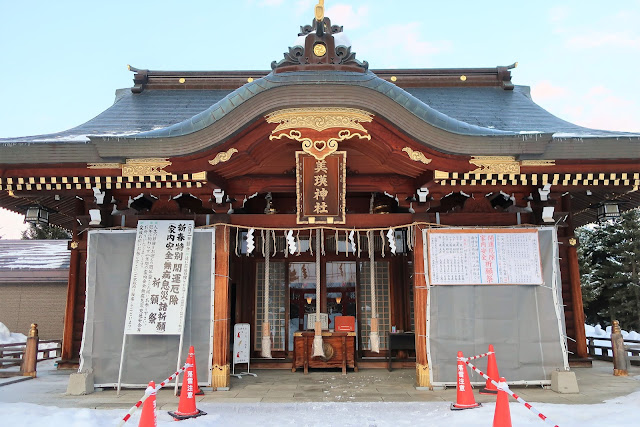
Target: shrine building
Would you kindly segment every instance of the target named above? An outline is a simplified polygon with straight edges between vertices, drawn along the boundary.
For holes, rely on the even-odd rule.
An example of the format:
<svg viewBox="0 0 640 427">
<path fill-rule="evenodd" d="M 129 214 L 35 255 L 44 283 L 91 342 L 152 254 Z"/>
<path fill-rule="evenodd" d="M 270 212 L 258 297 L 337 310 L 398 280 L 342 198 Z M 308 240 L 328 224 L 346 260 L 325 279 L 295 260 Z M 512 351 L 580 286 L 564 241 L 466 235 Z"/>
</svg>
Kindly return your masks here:
<svg viewBox="0 0 640 427">
<path fill-rule="evenodd" d="M 490 68 L 422 69 L 373 69 L 355 53 L 341 26 L 333 24 L 319 7 L 310 25 L 302 26 L 295 45 L 274 53 L 270 71 L 160 71 L 132 68 L 133 86 L 117 90 L 113 105 L 90 121 L 60 133 L 0 139 L 0 207 L 27 215 L 27 221 L 52 224 L 72 231 L 61 366 L 93 371 L 96 386 L 142 386 L 175 370 L 177 357 L 195 344 L 201 385 L 228 388 L 235 363 L 250 361 L 252 367 L 304 371 L 337 367 L 347 374 L 360 368 L 415 368 L 418 388 L 455 384 L 457 350 L 467 355 L 485 353 L 489 344 L 494 345 L 501 374 L 515 384 L 550 384 L 551 372 L 588 360 L 575 228 L 640 205 L 640 134 L 583 128 L 554 116 L 533 102 L 529 87 L 512 84 L 513 65 Z M 239 344 L 235 325 L 244 325 L 245 343 Z"/>
</svg>

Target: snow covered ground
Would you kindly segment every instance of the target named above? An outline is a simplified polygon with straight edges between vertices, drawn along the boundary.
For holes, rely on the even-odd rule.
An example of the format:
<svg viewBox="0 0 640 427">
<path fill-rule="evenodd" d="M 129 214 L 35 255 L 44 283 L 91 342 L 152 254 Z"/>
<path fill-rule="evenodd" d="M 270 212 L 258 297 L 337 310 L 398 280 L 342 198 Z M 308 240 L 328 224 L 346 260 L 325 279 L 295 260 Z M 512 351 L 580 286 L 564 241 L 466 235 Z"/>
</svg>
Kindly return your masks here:
<svg viewBox="0 0 640 427">
<path fill-rule="evenodd" d="M 491 426 L 496 404 L 488 404 L 476 409 L 460 411 L 450 411 L 448 402 L 403 403 L 381 402 L 360 403 L 272 403 L 232 404 L 220 403 L 199 404 L 198 408 L 205 411 L 208 415 L 181 422 L 186 426 L 332 426 L 409 426 L 418 425 L 449 426 Z M 17 404 L 0 404 L 1 424 L 8 426 L 68 426 L 75 427 L 96 426 L 114 426 L 126 414 L 126 410 L 99 410 L 43 406 L 25 403 Z M 561 426 L 600 426 L 637 427 L 640 410 L 640 391 L 627 396 L 594 405 L 534 404 L 536 408 L 550 417 L 552 422 Z M 516 426 L 541 426 L 545 424 L 522 405 L 512 401 L 510 405 L 512 424 Z M 176 425 L 170 416 L 164 411 L 158 411 L 158 426 Z M 125 425 L 138 425 L 140 410 Z"/>
<path fill-rule="evenodd" d="M 488 426 L 492 424 L 495 407 L 493 403 L 484 404 L 481 408 L 462 411 L 450 411 L 450 402 L 415 402 L 397 403 L 387 402 L 267 403 L 201 403 L 197 406 L 209 415 L 182 422 L 186 426 L 324 426 L 409 426 L 418 425 L 449 426 Z M 115 426 L 128 411 L 125 409 L 103 409 L 65 408 L 27 403 L 5 403 L 0 400 L 0 426 L 51 426 L 92 427 Z M 640 390 L 599 404 L 555 404 L 530 402 L 537 409 L 549 417 L 552 422 L 561 426 L 607 426 L 634 427 L 640 424 L 638 416 L 640 412 Z M 60 375 L 49 375 L 48 383 L 43 383 L 45 371 L 56 369 L 52 361 L 47 361 L 38 365 L 39 372 L 43 374 L 43 380 L 31 380 L 19 384 L 4 386 L 0 396 L 12 390 L 24 390 L 50 387 L 52 382 L 66 382 L 68 377 Z M 511 421 L 514 426 L 541 426 L 545 424 L 522 405 L 510 400 Z M 23 334 L 8 334 L 0 323 L 0 342 L 11 340 L 23 341 Z M 164 409 L 158 412 L 158 425 L 163 426 L 175 426 L 174 422 Z M 607 331 L 597 327 L 587 327 L 587 335 L 606 337 Z M 138 426 L 140 410 L 125 425 Z M 626 335 L 630 338 L 638 335 L 633 332 Z M 25 393 L 24 402 L 29 401 L 29 395 Z M 640 375 L 637 379 L 640 387 Z"/>
</svg>

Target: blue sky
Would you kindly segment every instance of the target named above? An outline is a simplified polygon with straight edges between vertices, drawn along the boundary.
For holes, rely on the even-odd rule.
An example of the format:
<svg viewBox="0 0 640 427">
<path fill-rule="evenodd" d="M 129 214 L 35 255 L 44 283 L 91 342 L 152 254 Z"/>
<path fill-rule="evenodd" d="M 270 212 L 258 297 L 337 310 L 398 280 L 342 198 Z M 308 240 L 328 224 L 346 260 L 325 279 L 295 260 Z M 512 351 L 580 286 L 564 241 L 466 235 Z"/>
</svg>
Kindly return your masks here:
<svg viewBox="0 0 640 427">
<path fill-rule="evenodd" d="M 125 65 L 158 70 L 268 70 L 272 60 L 280 60 L 285 49 L 295 41 L 300 26 L 311 22 L 315 0 L 274 0 L 198 1 L 113 1 L 97 3 L 84 1 L 24 2 L 0 0 L 0 137 L 32 135 L 64 130 L 89 120 L 113 103 L 115 89 L 132 86 L 132 74 Z M 501 2 L 459 0 L 454 2 L 416 1 L 344 1 L 325 0 L 326 13 L 334 24 L 343 25 L 359 60 L 367 60 L 372 68 L 417 68 L 492 67 L 520 62 L 512 72 L 514 83 L 531 86 L 534 100 L 557 116 L 583 126 L 640 132 L 640 0 Z M 17 237 L 0 212 L 0 236 Z"/>
</svg>

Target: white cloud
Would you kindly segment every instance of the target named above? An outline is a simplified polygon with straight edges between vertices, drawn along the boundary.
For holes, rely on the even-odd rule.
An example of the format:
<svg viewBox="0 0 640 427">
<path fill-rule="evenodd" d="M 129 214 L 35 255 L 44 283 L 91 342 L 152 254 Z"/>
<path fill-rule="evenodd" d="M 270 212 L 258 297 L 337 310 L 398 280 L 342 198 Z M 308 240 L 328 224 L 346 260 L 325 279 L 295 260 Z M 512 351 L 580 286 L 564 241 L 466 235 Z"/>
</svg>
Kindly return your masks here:
<svg viewBox="0 0 640 427">
<path fill-rule="evenodd" d="M 620 94 L 603 85 L 597 85 L 582 89 L 556 85 L 550 81 L 542 81 L 532 86 L 532 96 L 533 100 L 552 113 L 562 119 L 584 127 L 614 131 L 635 132 L 640 132 L 640 100 L 635 99 L 633 92 Z"/>
<path fill-rule="evenodd" d="M 568 92 L 566 88 L 559 86 L 554 86 L 550 81 L 546 80 L 533 85 L 531 89 L 532 97 L 534 101 L 545 101 L 547 100 L 566 97 L 567 93 Z"/>
<path fill-rule="evenodd" d="M 337 4 L 325 10 L 325 15 L 331 19 L 332 25 L 339 25 L 344 26 L 345 32 L 359 28 L 364 24 L 368 24 L 369 7 L 363 5 L 356 10 L 354 10 L 353 6 L 344 4 Z"/>
<path fill-rule="evenodd" d="M 431 42 L 422 40 L 421 24 L 417 22 L 411 22 L 406 24 L 391 25 L 377 29 L 373 32 L 363 35 L 353 40 L 353 49 L 358 55 L 358 59 L 369 61 L 372 68 L 388 68 L 393 66 L 402 67 L 418 67 L 423 68 L 429 66 L 429 57 L 452 49 L 452 42 L 445 40 Z"/>
<path fill-rule="evenodd" d="M 640 117 L 640 103 L 635 100 L 615 95 L 605 87 L 597 86 L 589 89 L 582 98 L 583 100 L 583 109 L 576 118 L 577 123 L 587 127 L 601 129 L 636 132 L 640 132 L 640 123 L 637 118 Z"/>
<path fill-rule="evenodd" d="M 567 47 L 577 49 L 585 49 L 601 47 L 605 46 L 610 47 L 617 47 L 635 49 L 640 49 L 640 36 L 627 32 L 595 32 L 574 36 L 568 39 L 565 43 Z"/>
</svg>

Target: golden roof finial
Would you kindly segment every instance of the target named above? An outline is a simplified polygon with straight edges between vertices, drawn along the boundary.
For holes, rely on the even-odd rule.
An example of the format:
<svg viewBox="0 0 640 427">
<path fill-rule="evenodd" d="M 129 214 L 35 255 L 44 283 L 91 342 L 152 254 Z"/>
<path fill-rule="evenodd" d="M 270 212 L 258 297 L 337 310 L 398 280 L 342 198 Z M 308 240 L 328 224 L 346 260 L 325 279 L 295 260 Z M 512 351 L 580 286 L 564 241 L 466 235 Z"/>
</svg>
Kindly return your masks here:
<svg viewBox="0 0 640 427">
<path fill-rule="evenodd" d="M 315 18 L 318 22 L 322 22 L 324 18 L 324 0 L 318 0 L 319 2 L 315 7 Z"/>
</svg>

